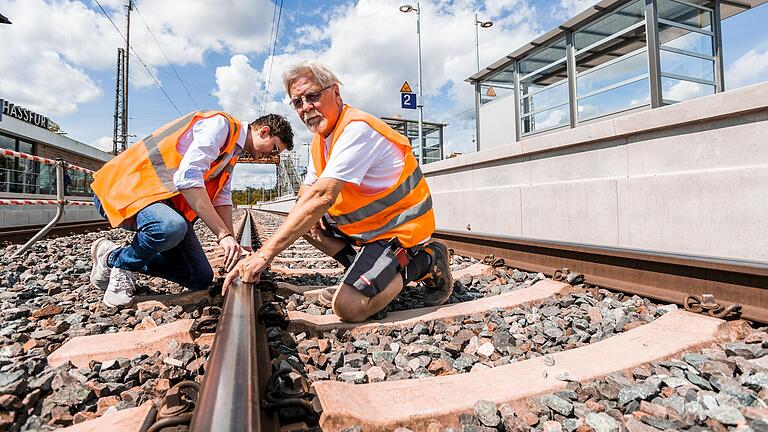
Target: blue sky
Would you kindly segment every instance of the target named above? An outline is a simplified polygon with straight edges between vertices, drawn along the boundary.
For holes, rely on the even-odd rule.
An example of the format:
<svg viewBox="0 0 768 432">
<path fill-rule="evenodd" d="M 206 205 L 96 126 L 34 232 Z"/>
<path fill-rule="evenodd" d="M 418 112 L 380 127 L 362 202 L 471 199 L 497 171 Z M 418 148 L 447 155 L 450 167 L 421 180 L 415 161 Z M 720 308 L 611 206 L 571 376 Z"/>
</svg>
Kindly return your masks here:
<svg viewBox="0 0 768 432">
<path fill-rule="evenodd" d="M 286 115 L 295 126 L 299 143 L 309 141 L 309 134 L 286 104 L 280 76 L 285 67 L 300 60 L 315 59 L 329 64 L 343 81 L 342 96 L 349 103 L 379 115 L 416 118 L 416 112 L 399 109 L 399 87 L 405 79 L 416 86 L 415 14 L 402 14 L 397 9 L 403 0 L 322 1 L 284 0 L 274 58 L 269 56 L 275 3 L 267 0 L 233 0 L 227 3 L 199 0 L 137 0 L 132 19 L 131 35 L 135 53 L 143 59 L 178 109 L 173 108 L 134 55 L 131 59 L 129 133 L 142 137 L 179 114 L 199 108 L 227 110 L 247 121 L 264 110 Z M 0 12 L 15 24 L 0 26 L 0 96 L 53 118 L 73 138 L 94 146 L 111 148 L 114 102 L 116 50 L 123 40 L 94 0 L 0 0 Z M 474 72 L 474 12 L 496 24 L 480 32 L 481 66 L 492 62 L 597 2 L 588 0 L 509 0 L 503 1 L 435 0 L 422 2 L 422 33 L 425 91 L 425 120 L 448 122 L 446 151 L 471 151 L 474 125 L 472 87 L 463 80 Z M 727 86 L 731 88 L 764 80 L 768 69 L 768 6 L 761 6 L 725 21 L 723 28 Z M 236 170 L 235 187 L 274 183 L 274 167 L 248 166 Z M 98 0 L 123 33 L 125 0 Z M 269 96 L 264 100 L 265 81 L 270 75 Z M 303 162 L 306 147 L 298 147 Z M 183 88 L 176 76 L 177 72 L 187 87 Z"/>
</svg>

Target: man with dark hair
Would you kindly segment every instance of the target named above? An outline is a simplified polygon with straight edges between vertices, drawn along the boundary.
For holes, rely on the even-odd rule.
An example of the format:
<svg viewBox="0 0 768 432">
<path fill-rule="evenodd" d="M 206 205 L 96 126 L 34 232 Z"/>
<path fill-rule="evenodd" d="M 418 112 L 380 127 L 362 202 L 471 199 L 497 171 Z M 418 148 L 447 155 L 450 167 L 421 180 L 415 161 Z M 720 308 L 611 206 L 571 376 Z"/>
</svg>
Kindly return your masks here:
<svg viewBox="0 0 768 432">
<path fill-rule="evenodd" d="M 228 113 L 218 111 L 197 111 L 170 122 L 135 144 L 107 163 L 95 173 L 92 186 L 96 208 L 114 226 L 137 232 L 130 245 L 120 247 L 104 237 L 93 243 L 91 250 L 93 265 L 90 279 L 93 285 L 106 291 L 102 302 L 111 308 L 129 305 L 133 300 L 134 272 L 162 277 L 194 290 L 208 288 L 213 278 L 212 270 L 191 225 L 199 217 L 217 237 L 218 244 L 224 249 L 226 270 L 233 268 L 243 252 L 235 239 L 232 220 L 231 175 L 238 158 L 246 152 L 255 157 L 274 155 L 293 148 L 293 133 L 290 125 L 284 117 L 272 114 L 261 117 L 247 125 Z"/>
</svg>

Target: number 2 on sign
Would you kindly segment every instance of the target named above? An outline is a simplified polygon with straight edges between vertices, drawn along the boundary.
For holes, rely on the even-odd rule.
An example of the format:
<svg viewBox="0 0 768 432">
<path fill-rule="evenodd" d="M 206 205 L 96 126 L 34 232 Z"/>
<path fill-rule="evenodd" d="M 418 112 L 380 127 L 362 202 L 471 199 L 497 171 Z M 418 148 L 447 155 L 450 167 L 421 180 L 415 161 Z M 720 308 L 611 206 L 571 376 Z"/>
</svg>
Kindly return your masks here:
<svg viewBox="0 0 768 432">
<path fill-rule="evenodd" d="M 408 109 L 416 109 L 416 94 L 414 93 L 401 93 L 401 108 Z"/>
</svg>

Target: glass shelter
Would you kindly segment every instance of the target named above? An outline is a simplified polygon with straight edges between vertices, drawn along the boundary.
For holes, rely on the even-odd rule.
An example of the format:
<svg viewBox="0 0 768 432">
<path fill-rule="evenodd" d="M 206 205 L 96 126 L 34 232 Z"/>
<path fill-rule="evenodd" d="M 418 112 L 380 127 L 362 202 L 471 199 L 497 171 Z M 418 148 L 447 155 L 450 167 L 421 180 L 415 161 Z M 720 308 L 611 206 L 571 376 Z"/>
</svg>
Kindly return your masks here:
<svg viewBox="0 0 768 432">
<path fill-rule="evenodd" d="M 418 131 L 418 121 L 400 118 L 381 117 L 382 120 L 396 131 L 408 138 L 412 146 L 414 155 L 418 161 L 421 152 L 424 151 L 424 164 L 439 161 L 443 159 L 443 129 L 445 124 L 430 122 L 423 122 L 423 148 L 418 145 L 419 138 Z"/>
<path fill-rule="evenodd" d="M 474 85 L 479 150 L 512 141 L 509 129 L 514 119 L 514 140 L 518 141 L 527 136 L 552 130 L 576 127 L 580 124 L 635 110 L 649 109 L 723 91 L 724 85 L 720 20 L 761 4 L 764 0 L 741 1 L 719 0 L 603 0 L 562 25 L 492 64 L 467 80 Z M 508 137 L 502 138 L 484 136 L 490 132 L 497 134 L 500 128 Z"/>
</svg>

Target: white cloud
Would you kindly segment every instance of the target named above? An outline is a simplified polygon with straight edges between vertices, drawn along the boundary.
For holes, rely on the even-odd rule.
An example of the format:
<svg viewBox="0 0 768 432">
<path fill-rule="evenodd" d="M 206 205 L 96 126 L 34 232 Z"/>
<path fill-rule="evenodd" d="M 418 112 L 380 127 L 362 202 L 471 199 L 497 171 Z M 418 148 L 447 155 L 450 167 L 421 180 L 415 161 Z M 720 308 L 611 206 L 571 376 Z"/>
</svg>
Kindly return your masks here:
<svg viewBox="0 0 768 432">
<path fill-rule="evenodd" d="M 0 91 L 3 97 L 53 115 L 73 113 L 80 104 L 93 101 L 102 94 L 92 75 L 95 71 L 114 70 L 118 47 L 124 46 L 124 41 L 109 19 L 103 15 L 96 5 L 74 0 L 0 0 L 0 10 L 12 19 L 13 25 L 0 27 Z M 201 0 L 168 0 L 160 1 L 138 0 L 131 21 L 132 58 L 131 63 L 131 85 L 138 87 L 154 86 L 154 82 L 145 69 L 132 55 L 139 54 L 159 81 L 156 69 L 167 65 L 166 55 L 173 64 L 203 64 L 205 53 L 233 51 L 245 53 L 259 53 L 267 51 L 272 16 L 263 12 L 275 6 L 268 0 L 232 0 L 223 8 L 220 3 Z M 106 0 L 101 2 L 121 33 L 125 30 L 125 0 Z M 162 44 L 164 53 L 158 47 L 155 38 Z M 154 37 L 148 32 L 148 25 Z"/>
<path fill-rule="evenodd" d="M 256 188 L 265 187 L 269 188 L 273 187 L 276 181 L 276 169 L 274 165 L 239 164 L 237 164 L 233 173 L 232 190 L 244 189 L 248 187 Z"/>
<path fill-rule="evenodd" d="M 262 93 L 260 89 L 262 85 L 261 73 L 250 65 L 249 59 L 245 55 L 239 54 L 231 57 L 229 66 L 218 66 L 215 73 L 217 88 L 212 94 L 218 98 L 220 106 L 226 111 L 231 113 L 245 121 L 249 121 L 255 117 L 262 102 Z"/>
<path fill-rule="evenodd" d="M 103 136 L 88 144 L 91 146 L 106 152 L 111 152 L 113 149 L 113 136 Z"/>
<path fill-rule="evenodd" d="M 403 115 L 408 118 L 415 118 L 415 112 L 399 109 L 399 88 L 406 79 L 415 89 L 417 81 L 415 14 L 403 14 L 397 10 L 402 2 L 398 0 L 375 1 L 361 0 L 355 4 L 336 9 L 334 14 L 329 14 L 327 23 L 317 26 L 324 29 L 322 36 L 312 27 L 301 28 L 298 32 L 301 39 L 274 58 L 270 88 L 270 100 L 267 111 L 277 108 L 279 113 L 286 113 L 296 129 L 298 144 L 310 137 L 294 113 L 286 109 L 285 95 L 280 76 L 289 65 L 304 60 L 318 60 L 330 66 L 344 83 L 341 90 L 344 101 L 379 116 Z M 440 121 L 453 114 L 474 106 L 473 88 L 463 80 L 475 72 L 474 29 L 474 2 L 464 0 L 453 2 L 422 3 L 422 43 L 425 104 L 425 121 Z M 535 21 L 535 9 L 525 0 L 512 1 L 490 1 L 479 13 L 486 19 L 495 19 L 495 25 L 480 34 L 481 65 L 487 65 L 532 39 L 540 32 Z M 474 148 L 471 138 L 472 132 L 461 131 L 463 138 L 446 142 L 446 151 L 469 151 Z M 228 76 L 219 81 L 217 72 L 218 95 L 227 81 L 242 82 L 244 77 Z M 267 74 L 268 58 L 261 73 Z M 499 20 L 497 14 L 510 16 Z M 474 129 L 474 121 L 465 123 Z M 251 72 L 240 70 L 246 76 Z"/>
<path fill-rule="evenodd" d="M 577 14 L 594 5 L 599 1 L 595 0 L 560 0 L 559 6 L 559 10 L 554 13 L 554 16 L 558 18 L 567 20 L 577 15 Z"/>
<path fill-rule="evenodd" d="M 752 49 L 734 62 L 727 70 L 725 74 L 726 80 L 726 89 L 736 88 L 764 81 L 768 75 L 768 48 L 761 50 Z"/>
<path fill-rule="evenodd" d="M 706 91 L 709 86 L 689 81 L 679 81 L 668 87 L 665 86 L 662 91 L 663 93 L 663 98 L 675 101 L 684 101 L 705 95 Z"/>
</svg>

